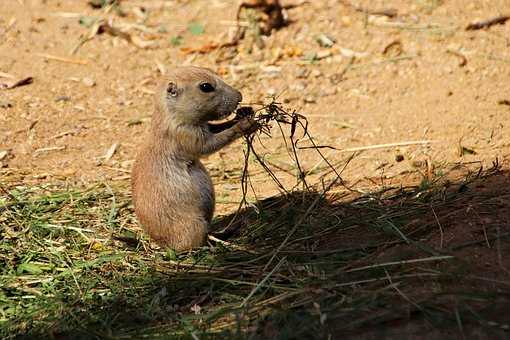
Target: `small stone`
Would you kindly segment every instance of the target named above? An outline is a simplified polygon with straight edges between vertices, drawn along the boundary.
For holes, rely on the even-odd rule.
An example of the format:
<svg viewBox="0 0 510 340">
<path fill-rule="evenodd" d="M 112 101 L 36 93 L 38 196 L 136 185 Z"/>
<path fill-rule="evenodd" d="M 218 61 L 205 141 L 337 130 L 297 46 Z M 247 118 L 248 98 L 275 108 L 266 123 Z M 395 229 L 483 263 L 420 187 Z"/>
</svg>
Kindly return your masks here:
<svg viewBox="0 0 510 340">
<path fill-rule="evenodd" d="M 397 154 L 395 157 L 395 161 L 398 162 L 400 162 L 404 160 L 404 156 L 401 154 Z"/>
<path fill-rule="evenodd" d="M 272 97 L 276 95 L 276 90 L 273 88 L 269 88 L 266 93 L 267 93 L 268 96 Z"/>
<path fill-rule="evenodd" d="M 315 97 L 309 96 L 307 97 L 305 97 L 304 100 L 305 103 L 316 103 L 316 101 L 317 101 Z"/>
<path fill-rule="evenodd" d="M 0 160 L 2 160 L 7 157 L 7 156 L 9 153 L 9 151 L 7 150 L 0 150 Z"/>
<path fill-rule="evenodd" d="M 307 79 L 310 74 L 310 73 L 309 69 L 305 68 L 299 68 L 296 73 L 296 78 L 301 79 Z"/>
<path fill-rule="evenodd" d="M 130 168 L 133 166 L 134 160 L 125 160 L 120 163 L 120 167 L 125 169 Z"/>
<path fill-rule="evenodd" d="M 77 172 L 76 169 L 71 168 L 67 168 L 61 172 L 61 175 L 64 177 L 73 177 L 76 173 Z"/>
<path fill-rule="evenodd" d="M 347 26 L 346 27 L 351 25 L 352 23 L 352 21 L 350 17 L 348 16 L 342 16 L 340 19 L 341 22 L 343 26 Z"/>
<path fill-rule="evenodd" d="M 68 96 L 60 96 L 56 98 L 55 101 L 56 102 L 67 102 L 71 100 L 72 99 Z"/>
<path fill-rule="evenodd" d="M 316 69 L 311 72 L 312 76 L 318 78 L 316 77 L 321 77 L 323 75 L 321 71 L 317 69 Z"/>
<path fill-rule="evenodd" d="M 321 50 L 316 53 L 315 59 L 319 60 L 327 58 L 331 56 L 332 56 L 332 52 L 329 50 Z"/>
<path fill-rule="evenodd" d="M 269 74 L 273 74 L 277 75 L 277 74 L 281 73 L 281 67 L 277 66 L 269 65 L 270 66 L 261 67 L 261 70 L 265 73 Z"/>
<path fill-rule="evenodd" d="M 96 85 L 96 81 L 95 83 L 94 79 L 87 77 L 86 77 L 82 79 L 83 84 L 88 87 L 92 87 Z"/>
<path fill-rule="evenodd" d="M 230 191 L 235 191 L 239 189 L 240 188 L 236 185 L 228 184 L 224 184 L 222 187 L 222 189 Z"/>
<path fill-rule="evenodd" d="M 289 87 L 291 90 L 296 91 L 302 91 L 306 89 L 306 83 L 302 82 L 298 82 L 296 83 L 292 83 Z"/>
<path fill-rule="evenodd" d="M 317 41 L 321 47 L 331 47 L 335 44 L 336 40 L 330 36 L 325 34 L 319 34 L 321 35 L 317 36 Z"/>
</svg>

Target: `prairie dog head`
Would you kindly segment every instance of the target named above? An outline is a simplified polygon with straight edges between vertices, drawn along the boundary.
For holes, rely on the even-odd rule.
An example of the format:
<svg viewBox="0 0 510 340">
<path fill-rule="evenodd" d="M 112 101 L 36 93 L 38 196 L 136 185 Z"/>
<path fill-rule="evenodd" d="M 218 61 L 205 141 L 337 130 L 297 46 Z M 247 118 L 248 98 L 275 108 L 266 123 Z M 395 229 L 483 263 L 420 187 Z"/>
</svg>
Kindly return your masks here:
<svg viewBox="0 0 510 340">
<path fill-rule="evenodd" d="M 155 96 L 157 111 L 166 117 L 160 117 L 164 121 L 170 120 L 172 122 L 177 124 L 200 125 L 210 121 L 224 118 L 234 111 L 239 103 L 243 99 L 241 93 L 227 84 L 217 75 L 209 69 L 194 67 L 180 67 L 172 70 L 167 74 L 160 84 Z"/>
</svg>

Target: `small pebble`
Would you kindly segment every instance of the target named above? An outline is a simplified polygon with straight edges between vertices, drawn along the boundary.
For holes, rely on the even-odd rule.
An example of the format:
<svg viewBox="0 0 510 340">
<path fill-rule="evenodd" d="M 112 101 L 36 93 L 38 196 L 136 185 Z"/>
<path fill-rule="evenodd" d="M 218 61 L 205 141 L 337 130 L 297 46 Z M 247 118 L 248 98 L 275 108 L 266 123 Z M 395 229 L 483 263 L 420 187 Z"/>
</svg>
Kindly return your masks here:
<svg viewBox="0 0 510 340">
<path fill-rule="evenodd" d="M 77 171 L 75 170 L 77 169 L 70 168 L 66 168 L 66 169 L 62 171 L 60 175 L 64 177 L 71 177 L 75 175 Z"/>
<path fill-rule="evenodd" d="M 351 18 L 348 16 L 342 16 L 340 19 L 340 20 L 342 24 L 342 25 L 347 27 L 351 25 L 352 23 Z"/>
<path fill-rule="evenodd" d="M 335 87 L 327 87 L 319 94 L 324 97 L 329 96 L 336 95 L 337 93 L 337 88 Z"/>
<path fill-rule="evenodd" d="M 88 87 L 92 87 L 96 85 L 96 83 L 92 78 L 86 77 L 82 79 L 82 81 L 84 85 L 86 85 Z"/>
<path fill-rule="evenodd" d="M 396 162 L 400 162 L 404 160 L 404 156 L 401 154 L 397 154 L 395 157 Z"/>
<path fill-rule="evenodd" d="M 331 56 L 332 56 L 332 52 L 329 50 L 321 50 L 316 53 L 315 59 L 319 60 L 327 58 Z"/>
<path fill-rule="evenodd" d="M 67 102 L 71 100 L 72 99 L 68 96 L 60 96 L 56 98 L 55 101 L 56 102 Z"/>
<path fill-rule="evenodd" d="M 321 47 L 331 47 L 335 44 L 336 40 L 330 36 L 325 34 L 321 34 L 317 37 L 317 41 Z"/>
<path fill-rule="evenodd" d="M 296 83 L 292 83 L 289 87 L 291 90 L 296 91 L 302 91 L 306 89 L 306 83 L 302 82 L 298 82 Z"/>
<path fill-rule="evenodd" d="M 7 156 L 9 152 L 6 150 L 0 150 L 0 160 L 2 160 Z"/>
<path fill-rule="evenodd" d="M 317 101 L 315 97 L 309 96 L 307 97 L 305 97 L 304 100 L 305 103 L 316 103 L 316 101 Z"/>
<path fill-rule="evenodd" d="M 307 79 L 310 74 L 310 73 L 309 69 L 305 68 L 299 68 L 295 74 L 296 78 L 301 79 Z"/>
<path fill-rule="evenodd" d="M 317 69 L 316 69 L 311 72 L 312 76 L 316 77 L 317 78 L 322 76 L 323 75 L 321 71 Z"/>
</svg>

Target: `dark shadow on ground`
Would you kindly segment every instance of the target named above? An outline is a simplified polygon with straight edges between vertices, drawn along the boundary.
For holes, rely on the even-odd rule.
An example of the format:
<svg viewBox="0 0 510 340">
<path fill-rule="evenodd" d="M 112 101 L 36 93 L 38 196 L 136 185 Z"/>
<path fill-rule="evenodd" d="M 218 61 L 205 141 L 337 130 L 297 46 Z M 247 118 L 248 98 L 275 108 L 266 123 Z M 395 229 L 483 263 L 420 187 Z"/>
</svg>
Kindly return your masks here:
<svg viewBox="0 0 510 340">
<path fill-rule="evenodd" d="M 487 172 L 473 173 L 456 182 L 422 183 L 419 187 L 387 188 L 368 196 L 340 189 L 327 195 L 300 192 L 266 199 L 237 213 L 233 224 L 234 214 L 217 218 L 214 224 L 216 237 L 229 243 L 217 242 L 206 248 L 171 259 L 157 256 L 129 275 L 115 272 L 115 267 L 105 263 L 102 272 L 111 270 L 113 278 L 123 289 L 115 289 L 107 296 L 95 295 L 91 300 L 60 301 L 69 312 L 46 329 L 28 329 L 30 336 L 45 334 L 56 339 L 119 338 L 187 338 L 288 339 L 403 338 L 408 339 L 479 338 L 508 339 L 510 300 L 510 177 L 507 171 L 493 169 Z M 106 283 L 99 274 L 95 289 Z"/>
</svg>

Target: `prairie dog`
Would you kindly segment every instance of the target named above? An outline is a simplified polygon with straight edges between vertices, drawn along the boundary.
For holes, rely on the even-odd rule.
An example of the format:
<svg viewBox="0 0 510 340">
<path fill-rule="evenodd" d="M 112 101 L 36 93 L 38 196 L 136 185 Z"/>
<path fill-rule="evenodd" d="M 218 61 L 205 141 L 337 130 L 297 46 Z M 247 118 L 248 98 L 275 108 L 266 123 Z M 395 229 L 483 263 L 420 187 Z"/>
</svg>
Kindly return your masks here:
<svg viewBox="0 0 510 340">
<path fill-rule="evenodd" d="M 205 241 L 209 225 L 213 216 L 215 201 L 214 188 L 210 177 L 199 158 L 217 151 L 243 135 L 255 131 L 259 125 L 251 118 L 236 119 L 215 125 L 208 123 L 226 117 L 234 111 L 242 99 L 241 93 L 228 85 L 218 76 L 210 70 L 197 67 L 180 67 L 170 71 L 160 83 L 154 97 L 155 105 L 150 131 L 145 142 L 139 152 L 132 170 L 132 190 L 135 212 L 141 224 L 151 237 L 160 245 L 182 251 L 201 246 Z"/>
</svg>

